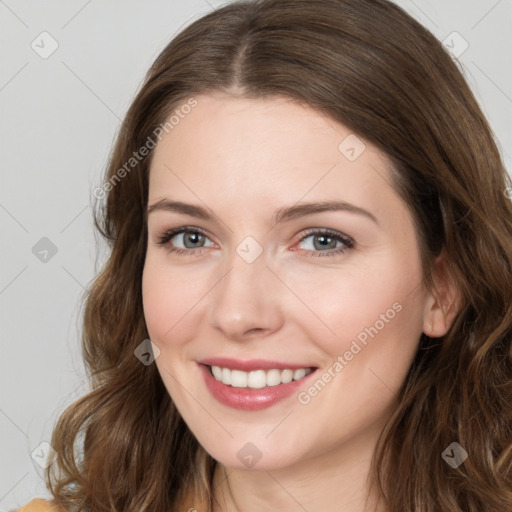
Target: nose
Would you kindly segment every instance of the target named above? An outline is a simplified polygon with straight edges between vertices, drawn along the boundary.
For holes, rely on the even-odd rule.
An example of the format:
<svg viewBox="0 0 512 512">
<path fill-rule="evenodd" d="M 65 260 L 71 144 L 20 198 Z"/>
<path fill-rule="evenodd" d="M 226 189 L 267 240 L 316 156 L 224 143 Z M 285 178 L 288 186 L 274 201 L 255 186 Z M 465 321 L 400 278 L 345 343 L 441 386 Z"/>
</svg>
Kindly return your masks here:
<svg viewBox="0 0 512 512">
<path fill-rule="evenodd" d="M 280 329 L 284 318 L 282 306 L 279 302 L 283 292 L 283 286 L 271 270 L 267 266 L 267 262 L 264 251 L 255 261 L 248 263 L 234 250 L 224 276 L 210 294 L 209 317 L 209 323 L 216 330 L 222 333 L 223 337 L 236 341 L 242 341 L 265 336 Z"/>
</svg>

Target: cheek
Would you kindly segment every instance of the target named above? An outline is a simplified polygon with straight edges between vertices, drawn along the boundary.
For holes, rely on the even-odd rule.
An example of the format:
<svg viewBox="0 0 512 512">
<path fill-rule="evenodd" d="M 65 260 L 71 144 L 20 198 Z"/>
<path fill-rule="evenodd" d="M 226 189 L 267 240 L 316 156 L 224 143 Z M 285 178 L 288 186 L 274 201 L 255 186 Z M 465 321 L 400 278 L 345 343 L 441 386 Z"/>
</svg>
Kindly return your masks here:
<svg viewBox="0 0 512 512">
<path fill-rule="evenodd" d="M 369 411 L 380 411 L 385 405 L 399 390 L 414 358 L 422 331 L 423 299 L 423 288 L 417 285 L 422 277 L 416 265 L 388 267 L 387 273 L 374 274 L 365 279 L 366 286 L 353 287 L 350 294 L 342 294 L 337 312 L 334 308 L 326 318 L 338 335 L 328 343 L 322 339 L 324 351 L 329 354 L 331 362 L 337 361 L 337 366 L 332 370 L 336 376 L 332 390 L 341 400 L 347 408 L 357 410 L 362 407 Z M 352 385 L 357 381 L 357 389 Z M 390 268 L 396 269 L 392 274 Z"/>
<path fill-rule="evenodd" d="M 414 272 L 408 275 L 406 267 L 398 267 L 394 274 L 369 274 L 362 280 L 356 280 L 344 289 L 331 284 L 331 302 L 325 300 L 322 319 L 335 331 L 336 335 L 321 335 L 326 329 L 319 330 L 319 322 L 302 322 L 302 328 L 326 356 L 323 366 L 316 379 L 300 392 L 297 398 L 305 413 L 304 422 L 311 431 L 318 430 L 318 442 L 329 441 L 362 429 L 388 414 L 388 410 L 403 383 L 412 362 L 422 330 L 422 288 L 412 283 L 421 277 Z M 317 424 L 328 425 L 320 431 Z"/>
<path fill-rule="evenodd" d="M 407 365 L 414 352 L 422 331 L 423 304 L 422 299 L 421 273 L 419 260 L 405 262 L 396 257 L 392 262 L 383 260 L 381 264 L 366 267 L 364 272 L 350 272 L 340 273 L 339 279 L 333 278 L 333 273 L 326 274 L 324 278 L 318 273 L 314 287 L 304 281 L 296 280 L 295 283 L 310 311 L 306 314 L 299 308 L 302 312 L 293 316 L 307 334 L 310 340 L 314 340 L 331 361 L 345 354 L 347 360 L 358 360 L 355 366 L 366 365 L 369 358 L 378 358 L 401 360 L 403 365 Z"/>
<path fill-rule="evenodd" d="M 142 278 L 142 291 L 144 315 L 150 338 L 158 344 L 161 348 L 170 346 L 183 338 L 183 329 L 187 324 L 201 296 L 205 293 L 203 289 L 205 285 L 203 280 L 179 269 L 171 270 L 159 256 L 148 254 L 145 265 Z"/>
</svg>

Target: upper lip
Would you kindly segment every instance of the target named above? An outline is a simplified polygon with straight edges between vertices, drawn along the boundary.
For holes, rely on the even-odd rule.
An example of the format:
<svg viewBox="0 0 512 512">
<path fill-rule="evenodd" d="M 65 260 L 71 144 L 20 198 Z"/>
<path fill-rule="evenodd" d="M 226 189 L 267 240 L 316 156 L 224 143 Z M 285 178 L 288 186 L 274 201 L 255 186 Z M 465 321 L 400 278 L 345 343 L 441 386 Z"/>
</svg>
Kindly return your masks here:
<svg viewBox="0 0 512 512">
<path fill-rule="evenodd" d="M 311 368 L 316 368 L 308 364 L 295 364 L 282 362 L 278 361 L 258 359 L 245 360 L 239 360 L 231 358 L 221 357 L 215 357 L 213 358 L 208 358 L 197 361 L 201 364 L 212 366 L 217 366 L 230 369 L 239 370 L 247 372 L 260 369 L 264 370 L 275 369 L 292 369 Z"/>
</svg>

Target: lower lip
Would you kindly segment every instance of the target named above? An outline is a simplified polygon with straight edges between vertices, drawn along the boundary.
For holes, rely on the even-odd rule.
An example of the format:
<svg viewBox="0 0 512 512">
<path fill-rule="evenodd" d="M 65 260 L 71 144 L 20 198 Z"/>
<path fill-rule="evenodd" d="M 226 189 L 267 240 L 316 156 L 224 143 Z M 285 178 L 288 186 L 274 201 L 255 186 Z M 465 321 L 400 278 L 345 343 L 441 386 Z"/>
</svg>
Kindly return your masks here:
<svg viewBox="0 0 512 512">
<path fill-rule="evenodd" d="M 260 410 L 267 408 L 297 392 L 315 371 L 313 371 L 302 379 L 284 384 L 257 389 L 232 387 L 216 380 L 211 373 L 209 367 L 203 364 L 199 364 L 205 380 L 206 385 L 213 396 L 221 403 L 227 406 L 238 409 L 251 411 Z"/>
</svg>

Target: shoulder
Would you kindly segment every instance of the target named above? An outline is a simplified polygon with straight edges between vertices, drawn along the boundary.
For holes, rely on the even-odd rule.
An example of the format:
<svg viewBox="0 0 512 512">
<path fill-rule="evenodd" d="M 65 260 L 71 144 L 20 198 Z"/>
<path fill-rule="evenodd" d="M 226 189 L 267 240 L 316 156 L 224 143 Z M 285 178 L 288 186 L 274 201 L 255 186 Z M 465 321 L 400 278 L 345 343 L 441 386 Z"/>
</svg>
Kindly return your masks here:
<svg viewBox="0 0 512 512">
<path fill-rule="evenodd" d="M 39 498 L 35 498 L 28 503 L 17 510 L 16 512 L 66 512 L 61 508 L 57 507 L 53 501 L 47 501 L 43 499 Z"/>
</svg>

